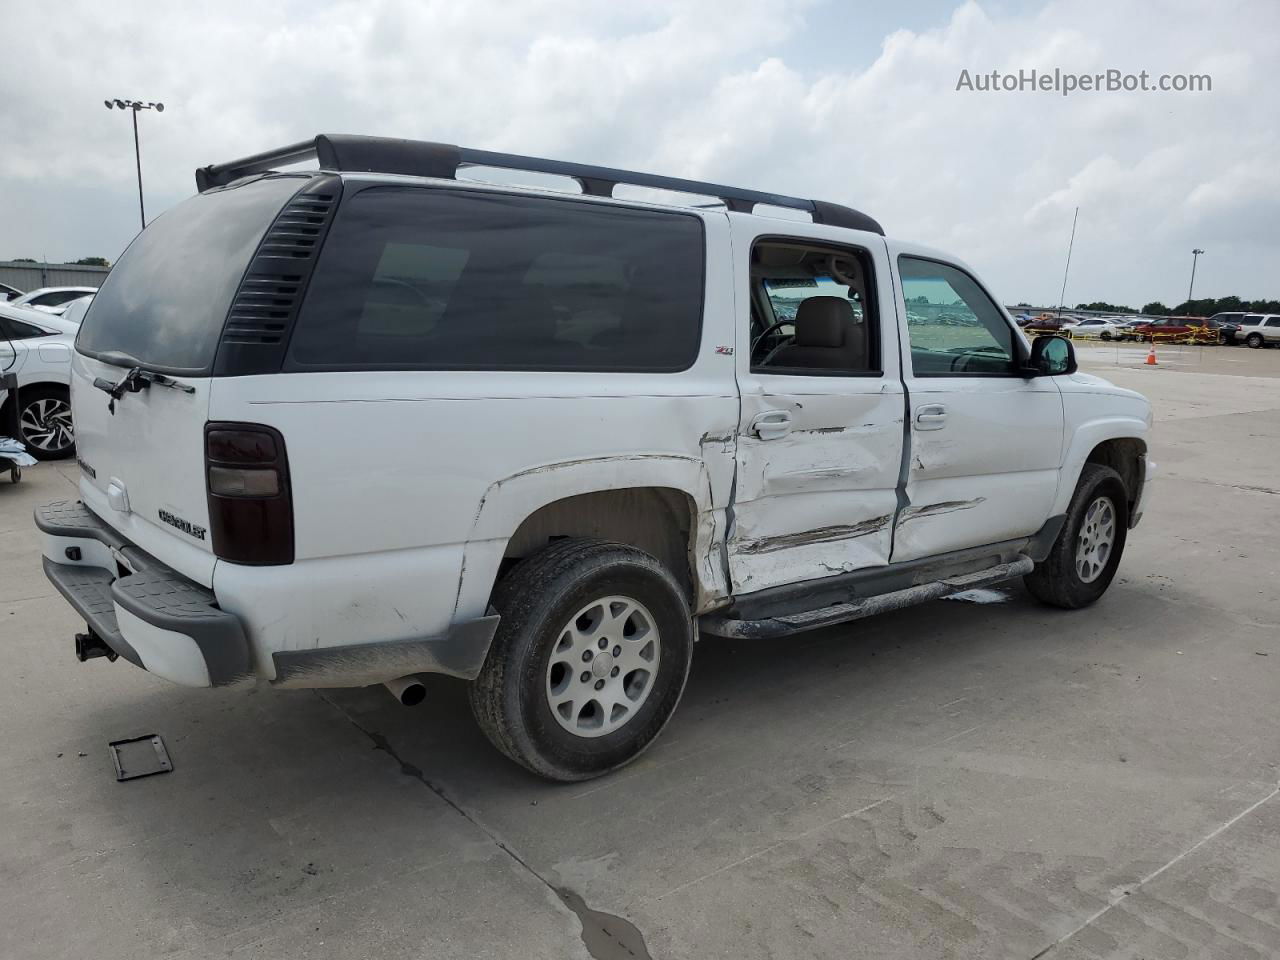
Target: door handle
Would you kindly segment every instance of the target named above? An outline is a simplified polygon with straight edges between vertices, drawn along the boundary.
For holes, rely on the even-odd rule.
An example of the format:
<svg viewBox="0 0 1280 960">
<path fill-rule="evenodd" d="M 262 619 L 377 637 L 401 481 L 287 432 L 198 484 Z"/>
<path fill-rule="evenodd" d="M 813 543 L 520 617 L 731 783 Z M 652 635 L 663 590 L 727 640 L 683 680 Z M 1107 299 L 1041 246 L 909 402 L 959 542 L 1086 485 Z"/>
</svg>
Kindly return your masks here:
<svg viewBox="0 0 1280 960">
<path fill-rule="evenodd" d="M 919 407 L 915 419 L 915 423 L 920 430 L 934 430 L 944 428 L 947 418 L 946 406 L 940 404 L 931 404 Z"/>
<path fill-rule="evenodd" d="M 790 413 L 785 410 L 770 410 L 757 415 L 750 424 L 750 433 L 763 440 L 779 439 L 790 432 L 792 422 Z"/>
</svg>

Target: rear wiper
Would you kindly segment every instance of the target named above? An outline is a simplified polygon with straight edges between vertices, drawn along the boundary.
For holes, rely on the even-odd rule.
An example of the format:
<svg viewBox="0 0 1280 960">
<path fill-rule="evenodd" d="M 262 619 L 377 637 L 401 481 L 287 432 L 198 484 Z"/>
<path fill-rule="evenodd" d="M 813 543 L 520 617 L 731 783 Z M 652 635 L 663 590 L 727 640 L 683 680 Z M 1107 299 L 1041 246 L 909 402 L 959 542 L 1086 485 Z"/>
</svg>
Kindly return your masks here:
<svg viewBox="0 0 1280 960">
<path fill-rule="evenodd" d="M 108 405 L 109 413 L 114 414 L 116 401 L 122 398 L 126 392 L 136 393 L 153 385 L 168 387 L 189 394 L 195 394 L 195 387 L 175 380 L 165 375 L 144 369 L 140 366 L 134 366 L 118 381 L 114 382 L 102 377 L 96 377 L 93 381 L 93 386 L 107 393 L 111 398 Z"/>
</svg>

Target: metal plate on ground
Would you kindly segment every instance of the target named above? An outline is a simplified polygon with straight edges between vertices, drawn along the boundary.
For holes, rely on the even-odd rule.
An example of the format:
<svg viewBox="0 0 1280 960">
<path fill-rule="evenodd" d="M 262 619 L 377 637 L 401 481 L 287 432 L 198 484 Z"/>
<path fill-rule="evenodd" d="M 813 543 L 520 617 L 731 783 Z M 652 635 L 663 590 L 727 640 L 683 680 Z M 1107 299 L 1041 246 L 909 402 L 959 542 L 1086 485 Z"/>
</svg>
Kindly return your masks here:
<svg viewBox="0 0 1280 960">
<path fill-rule="evenodd" d="M 141 737 L 112 741 L 109 746 L 115 768 L 117 781 L 123 781 L 172 771 L 172 764 L 160 735 L 146 735 Z"/>
</svg>

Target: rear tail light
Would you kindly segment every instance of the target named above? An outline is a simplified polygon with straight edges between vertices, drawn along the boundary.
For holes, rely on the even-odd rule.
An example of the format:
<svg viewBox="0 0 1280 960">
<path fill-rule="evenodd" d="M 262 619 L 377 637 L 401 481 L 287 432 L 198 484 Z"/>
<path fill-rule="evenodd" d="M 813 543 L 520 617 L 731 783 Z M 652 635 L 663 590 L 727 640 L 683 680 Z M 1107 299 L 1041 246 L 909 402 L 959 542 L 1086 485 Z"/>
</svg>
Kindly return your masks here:
<svg viewBox="0 0 1280 960">
<path fill-rule="evenodd" d="M 294 558 L 294 537 L 293 514 L 287 455 L 283 438 L 276 429 L 263 425 L 242 423 L 210 422 L 205 427 L 206 479 L 212 546 L 216 556 L 232 562 L 258 565 L 292 563 Z"/>
</svg>

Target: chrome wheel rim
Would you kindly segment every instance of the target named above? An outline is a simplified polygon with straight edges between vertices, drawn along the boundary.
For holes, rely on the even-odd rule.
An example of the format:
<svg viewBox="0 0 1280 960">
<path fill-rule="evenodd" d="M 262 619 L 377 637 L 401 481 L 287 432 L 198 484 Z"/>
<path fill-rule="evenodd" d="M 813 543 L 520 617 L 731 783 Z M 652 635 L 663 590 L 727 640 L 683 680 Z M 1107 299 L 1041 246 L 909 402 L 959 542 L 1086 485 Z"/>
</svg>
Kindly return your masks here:
<svg viewBox="0 0 1280 960">
<path fill-rule="evenodd" d="M 578 737 L 593 738 L 612 733 L 631 721 L 652 692 L 661 654 L 661 639 L 653 616 L 643 604 L 629 597 L 608 596 L 584 605 L 557 633 L 545 676 L 545 690 L 551 712 L 562 728 Z"/>
<path fill-rule="evenodd" d="M 1075 561 L 1076 572 L 1082 582 L 1091 584 L 1102 574 L 1112 554 L 1115 538 L 1116 510 L 1110 498 L 1102 496 L 1093 500 L 1086 512 L 1078 534 Z"/>
<path fill-rule="evenodd" d="M 23 408 L 20 418 L 20 424 L 24 444 L 49 452 L 59 451 L 74 443 L 71 409 L 67 401 L 54 398 L 44 398 L 28 404 Z"/>
</svg>

